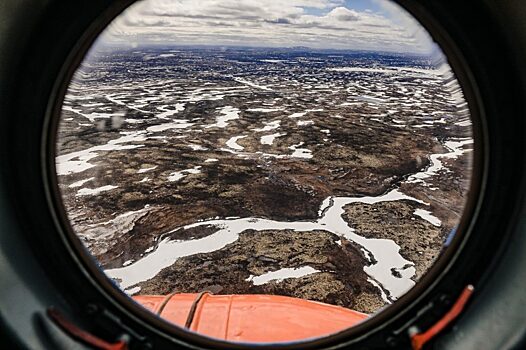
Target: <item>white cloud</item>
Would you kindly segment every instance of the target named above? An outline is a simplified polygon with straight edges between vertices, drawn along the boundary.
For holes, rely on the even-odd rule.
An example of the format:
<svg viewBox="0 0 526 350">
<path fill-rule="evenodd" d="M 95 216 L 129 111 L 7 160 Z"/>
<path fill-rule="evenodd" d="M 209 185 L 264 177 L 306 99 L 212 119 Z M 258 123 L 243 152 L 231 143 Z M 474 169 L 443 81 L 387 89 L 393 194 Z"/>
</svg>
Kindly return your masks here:
<svg viewBox="0 0 526 350">
<path fill-rule="evenodd" d="M 330 11 L 327 15 L 328 18 L 333 18 L 338 21 L 356 21 L 360 19 L 360 14 L 356 11 L 348 9 L 344 7 L 337 7 Z"/>
<path fill-rule="evenodd" d="M 346 7 L 344 0 L 190 0 L 144 0 L 133 5 L 114 21 L 102 36 L 104 42 L 135 44 L 203 44 L 226 45 L 267 46 L 309 46 L 315 48 L 325 48 L 417 52 L 429 51 L 432 44 L 430 37 L 424 35 L 420 25 L 396 5 L 391 4 L 386 0 L 378 0 L 390 15 L 386 16 L 370 11 L 359 11 Z"/>
</svg>

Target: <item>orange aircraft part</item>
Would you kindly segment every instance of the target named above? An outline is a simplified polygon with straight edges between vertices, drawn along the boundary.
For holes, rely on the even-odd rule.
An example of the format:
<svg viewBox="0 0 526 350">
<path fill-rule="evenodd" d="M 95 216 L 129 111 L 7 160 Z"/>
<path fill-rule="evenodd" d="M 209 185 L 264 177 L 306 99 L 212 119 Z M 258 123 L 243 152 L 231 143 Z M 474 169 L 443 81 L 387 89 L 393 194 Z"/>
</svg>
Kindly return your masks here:
<svg viewBox="0 0 526 350">
<path fill-rule="evenodd" d="M 345 308 L 322 303 L 289 297 L 270 295 L 231 295 L 189 294 L 183 293 L 165 296 L 151 295 L 134 296 L 133 299 L 144 307 L 168 321 L 180 326 L 203 335 L 224 340 L 243 342 L 286 342 L 326 336 L 346 329 L 368 318 L 368 315 Z M 192 305 L 194 310 L 192 314 Z"/>
</svg>

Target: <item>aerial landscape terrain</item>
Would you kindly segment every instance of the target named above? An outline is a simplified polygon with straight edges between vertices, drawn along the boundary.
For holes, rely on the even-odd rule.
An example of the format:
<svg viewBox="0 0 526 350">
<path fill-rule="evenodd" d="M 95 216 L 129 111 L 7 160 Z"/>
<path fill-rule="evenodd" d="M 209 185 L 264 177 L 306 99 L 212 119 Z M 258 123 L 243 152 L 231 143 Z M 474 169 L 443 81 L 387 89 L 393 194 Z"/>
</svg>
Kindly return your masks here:
<svg viewBox="0 0 526 350">
<path fill-rule="evenodd" d="M 424 56 L 360 51 L 312 50 L 304 47 L 278 48 L 183 46 L 179 47 L 146 47 L 92 52 L 75 73 L 64 99 L 56 146 L 56 169 L 64 206 L 74 232 L 109 278 L 128 295 L 210 291 L 216 294 L 271 294 L 291 296 L 333 304 L 371 314 L 396 301 L 422 278 L 443 251 L 449 236 L 459 223 L 469 194 L 473 152 L 472 128 L 469 111 L 458 83 L 446 62 L 437 63 Z"/>
</svg>

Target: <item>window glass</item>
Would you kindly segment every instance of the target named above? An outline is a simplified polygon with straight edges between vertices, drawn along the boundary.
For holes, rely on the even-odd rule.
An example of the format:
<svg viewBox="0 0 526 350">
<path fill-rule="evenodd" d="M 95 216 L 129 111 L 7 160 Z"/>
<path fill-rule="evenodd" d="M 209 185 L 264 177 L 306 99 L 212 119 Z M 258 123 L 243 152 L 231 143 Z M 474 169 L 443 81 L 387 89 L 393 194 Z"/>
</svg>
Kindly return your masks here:
<svg viewBox="0 0 526 350">
<path fill-rule="evenodd" d="M 212 315 L 226 303 L 240 303 L 238 312 L 287 304 L 286 314 L 301 319 L 300 308 L 323 314 L 316 306 L 330 305 L 326 315 L 334 315 L 335 325 L 319 334 L 281 335 L 270 333 L 247 339 L 234 334 L 228 340 L 261 341 L 284 341 L 334 332 L 350 326 L 352 322 L 337 323 L 341 312 L 353 311 L 359 323 L 400 298 L 424 276 L 454 237 L 464 210 L 471 179 L 473 139 L 469 110 L 458 82 L 441 50 L 414 18 L 390 1 L 296 0 L 292 1 L 144 0 L 128 8 L 103 31 L 73 76 L 63 102 L 56 148 L 56 171 L 63 202 L 71 227 L 104 272 L 124 292 L 149 309 L 174 292 L 170 305 L 183 314 L 178 318 L 160 313 L 169 321 L 184 327 L 192 303 L 218 306 Z M 214 337 L 224 336 L 206 330 L 205 320 L 201 327 L 189 328 Z M 296 303 L 306 300 L 325 304 Z"/>
</svg>

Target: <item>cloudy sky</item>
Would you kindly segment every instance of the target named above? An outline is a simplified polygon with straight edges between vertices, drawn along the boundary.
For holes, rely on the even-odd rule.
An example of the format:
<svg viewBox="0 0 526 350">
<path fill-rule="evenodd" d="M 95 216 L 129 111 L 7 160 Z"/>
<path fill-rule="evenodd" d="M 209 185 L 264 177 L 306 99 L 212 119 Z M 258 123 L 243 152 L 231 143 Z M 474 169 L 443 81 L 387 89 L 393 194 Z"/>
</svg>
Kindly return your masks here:
<svg viewBox="0 0 526 350">
<path fill-rule="evenodd" d="M 169 45 L 206 45 L 280 47 L 305 46 L 313 48 L 324 48 L 387 51 L 429 54 L 435 46 L 428 34 L 410 15 L 389 0 L 142 0 L 130 7 L 109 26 L 100 38 L 99 43 L 107 45 L 126 45 L 135 46 L 156 44 Z"/>
</svg>

